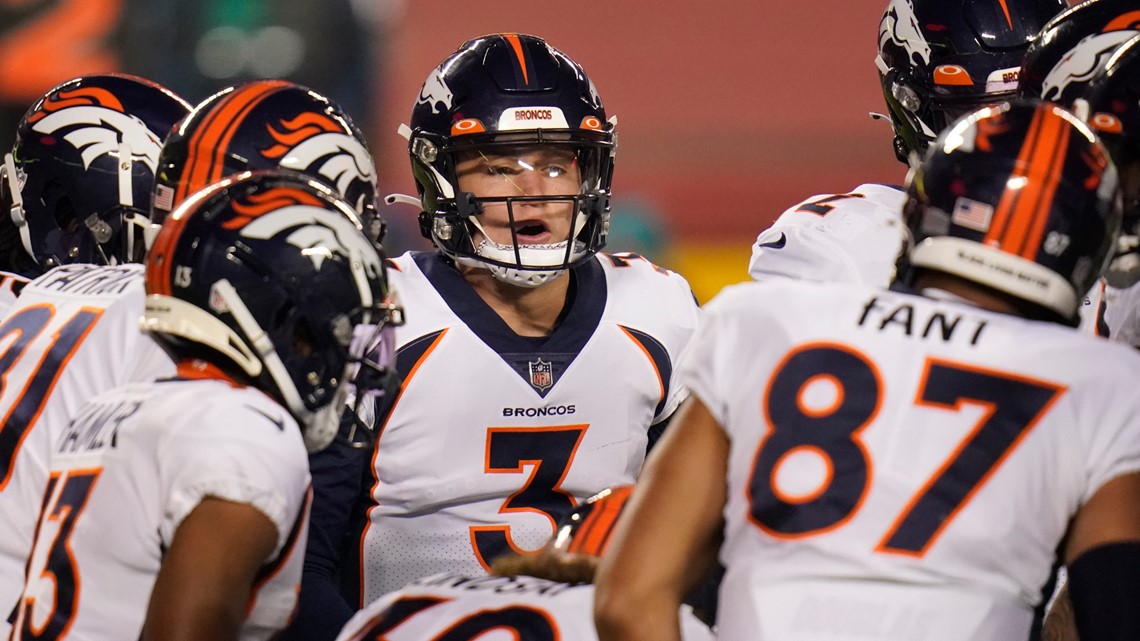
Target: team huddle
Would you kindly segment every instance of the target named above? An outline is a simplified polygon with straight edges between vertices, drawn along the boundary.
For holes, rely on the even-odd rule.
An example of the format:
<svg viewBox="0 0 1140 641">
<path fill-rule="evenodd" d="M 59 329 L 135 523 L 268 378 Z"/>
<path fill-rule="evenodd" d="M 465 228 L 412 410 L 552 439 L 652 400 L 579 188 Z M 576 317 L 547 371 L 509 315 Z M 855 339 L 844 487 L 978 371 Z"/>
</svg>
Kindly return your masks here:
<svg viewBox="0 0 1140 641">
<path fill-rule="evenodd" d="M 1062 0 L 890 0 L 879 25 L 877 65 L 904 180 L 806 197 L 756 236 L 746 284 L 730 286 L 701 308 L 683 276 L 608 244 L 617 125 L 583 67 L 539 37 L 502 32 L 466 41 L 429 73 L 403 127 L 416 194 L 386 196 L 387 205 L 415 207 L 432 250 L 387 257 L 376 172 L 363 135 L 336 101 L 288 80 L 257 80 L 229 87 L 193 106 L 151 80 L 120 74 L 87 75 L 56 85 L 26 111 L 0 169 L 0 634 L 9 639 L 485 641 L 745 641 L 1136 641 L 1140 629 L 1140 400 L 1130 379 L 1140 368 L 1140 9 L 1133 0 L 1090 0 L 1069 9 Z"/>
</svg>

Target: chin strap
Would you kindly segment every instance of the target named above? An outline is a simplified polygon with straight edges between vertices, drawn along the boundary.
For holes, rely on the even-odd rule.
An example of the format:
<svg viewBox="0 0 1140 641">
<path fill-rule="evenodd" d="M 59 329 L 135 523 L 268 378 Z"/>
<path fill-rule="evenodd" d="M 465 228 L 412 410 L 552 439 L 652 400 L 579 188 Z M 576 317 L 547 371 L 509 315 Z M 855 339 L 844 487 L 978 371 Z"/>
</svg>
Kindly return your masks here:
<svg viewBox="0 0 1140 641">
<path fill-rule="evenodd" d="M 13 153 L 7 153 L 4 157 L 4 171 L 12 201 L 9 214 L 19 233 L 24 250 L 34 263 L 38 263 L 33 252 L 31 239 L 22 199 L 22 187 L 19 183 Z"/>
</svg>

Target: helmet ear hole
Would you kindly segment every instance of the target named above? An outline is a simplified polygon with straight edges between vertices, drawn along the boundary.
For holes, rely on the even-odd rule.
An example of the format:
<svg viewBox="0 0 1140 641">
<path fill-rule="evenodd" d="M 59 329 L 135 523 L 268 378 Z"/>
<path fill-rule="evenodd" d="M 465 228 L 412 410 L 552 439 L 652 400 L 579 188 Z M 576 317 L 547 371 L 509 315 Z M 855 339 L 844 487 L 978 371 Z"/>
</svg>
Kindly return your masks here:
<svg viewBox="0 0 1140 641">
<path fill-rule="evenodd" d="M 293 349 L 303 358 L 310 358 L 316 349 L 316 341 L 313 331 L 304 319 L 300 319 L 294 325 L 292 339 Z"/>
</svg>

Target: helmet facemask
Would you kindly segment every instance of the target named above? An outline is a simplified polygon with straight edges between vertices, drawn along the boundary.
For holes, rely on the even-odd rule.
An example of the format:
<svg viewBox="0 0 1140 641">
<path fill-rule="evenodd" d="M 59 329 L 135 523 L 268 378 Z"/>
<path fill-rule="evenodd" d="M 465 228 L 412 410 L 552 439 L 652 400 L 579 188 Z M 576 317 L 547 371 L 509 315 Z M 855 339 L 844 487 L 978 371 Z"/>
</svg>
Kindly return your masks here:
<svg viewBox="0 0 1140 641">
<path fill-rule="evenodd" d="M 542 130 L 485 136 L 452 137 L 449 145 L 436 147 L 428 137 L 413 138 L 413 154 L 421 176 L 431 176 L 431 188 L 423 189 L 424 181 L 420 181 L 425 210 L 421 223 L 427 226 L 433 241 L 460 264 L 488 269 L 496 279 L 520 287 L 535 287 L 550 281 L 596 253 L 605 243 L 609 218 L 609 185 L 612 168 L 612 143 L 605 134 Z M 424 149 L 436 149 L 432 162 L 426 161 Z"/>
<path fill-rule="evenodd" d="M 917 80 L 905 69 L 888 69 L 880 58 L 881 83 L 895 133 L 894 150 L 898 160 L 912 166 L 918 162 L 939 133 L 960 117 L 982 107 L 998 103 L 1016 96 L 1015 85 L 1011 80 L 1004 83 L 993 83 L 992 91 L 979 92 L 976 87 L 927 86 L 924 82 Z"/>
</svg>

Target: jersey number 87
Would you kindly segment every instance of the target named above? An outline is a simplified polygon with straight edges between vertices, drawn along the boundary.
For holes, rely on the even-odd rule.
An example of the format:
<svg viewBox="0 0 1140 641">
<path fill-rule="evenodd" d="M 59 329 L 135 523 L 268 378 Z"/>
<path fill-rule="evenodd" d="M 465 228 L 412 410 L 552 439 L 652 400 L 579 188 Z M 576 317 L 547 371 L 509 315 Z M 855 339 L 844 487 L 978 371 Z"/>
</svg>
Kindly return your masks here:
<svg viewBox="0 0 1140 641">
<path fill-rule="evenodd" d="M 879 371 L 870 359 L 842 344 L 814 343 L 794 349 L 777 368 L 762 402 L 770 432 L 758 445 L 748 490 L 751 521 L 762 530 L 779 538 L 799 538 L 821 534 L 843 526 L 856 514 L 871 485 L 871 459 L 859 436 L 878 414 L 883 392 Z M 964 403 L 980 405 L 988 409 L 943 463 L 912 497 L 876 546 L 876 551 L 922 556 L 979 488 L 1062 394 L 1065 388 L 998 371 L 931 358 L 926 363 L 914 403 L 958 412 Z M 823 483 L 808 494 L 793 495 L 781 490 L 776 478 L 780 465 L 791 455 L 809 450 L 825 462 L 829 473 Z M 809 407 L 803 400 L 806 387 L 822 380 L 829 381 L 836 393 L 829 407 Z"/>
</svg>

